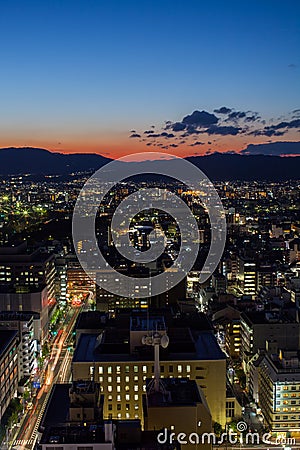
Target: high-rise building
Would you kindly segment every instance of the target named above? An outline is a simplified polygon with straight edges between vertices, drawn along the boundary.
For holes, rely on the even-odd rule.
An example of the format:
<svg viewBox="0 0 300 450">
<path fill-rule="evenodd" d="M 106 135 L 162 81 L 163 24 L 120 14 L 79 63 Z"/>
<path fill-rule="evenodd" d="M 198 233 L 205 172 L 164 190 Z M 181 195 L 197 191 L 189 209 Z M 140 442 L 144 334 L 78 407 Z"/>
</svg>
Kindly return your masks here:
<svg viewBox="0 0 300 450">
<path fill-rule="evenodd" d="M 238 263 L 238 285 L 244 295 L 254 296 L 256 294 L 257 286 L 257 281 L 256 264 L 254 261 L 245 259 L 239 256 Z"/>
</svg>

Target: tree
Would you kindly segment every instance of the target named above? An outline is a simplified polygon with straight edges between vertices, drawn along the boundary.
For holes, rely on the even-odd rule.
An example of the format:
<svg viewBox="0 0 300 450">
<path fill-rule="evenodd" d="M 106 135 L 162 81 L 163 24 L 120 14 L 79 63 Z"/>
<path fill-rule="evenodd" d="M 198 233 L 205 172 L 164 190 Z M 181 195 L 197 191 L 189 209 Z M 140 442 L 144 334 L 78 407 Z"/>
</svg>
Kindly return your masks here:
<svg viewBox="0 0 300 450">
<path fill-rule="evenodd" d="M 214 428 L 214 432 L 217 436 L 221 435 L 222 431 L 222 425 L 220 424 L 221 423 L 215 422 L 213 428 Z"/>
<path fill-rule="evenodd" d="M 49 355 L 50 351 L 49 346 L 47 342 L 45 342 L 42 349 L 42 354 L 43 358 L 47 357 Z"/>
</svg>

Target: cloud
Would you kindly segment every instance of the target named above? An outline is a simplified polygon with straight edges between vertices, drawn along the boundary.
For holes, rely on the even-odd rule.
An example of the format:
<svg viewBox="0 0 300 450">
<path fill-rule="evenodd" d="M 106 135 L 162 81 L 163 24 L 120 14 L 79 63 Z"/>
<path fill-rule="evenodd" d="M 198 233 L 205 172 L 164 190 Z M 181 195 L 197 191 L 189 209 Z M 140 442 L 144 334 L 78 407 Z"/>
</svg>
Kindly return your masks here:
<svg viewBox="0 0 300 450">
<path fill-rule="evenodd" d="M 151 134 L 147 137 L 152 138 L 157 138 L 161 137 L 166 138 L 173 138 L 176 136 L 172 133 L 163 132 L 161 133 L 157 133 Z"/>
<path fill-rule="evenodd" d="M 295 142 L 284 141 L 280 142 L 274 142 L 263 144 L 259 144 L 255 145 L 253 144 L 249 144 L 246 149 L 242 150 L 240 154 L 251 155 L 261 155 L 261 154 L 274 156 L 287 155 L 300 155 L 300 142 Z"/>
<path fill-rule="evenodd" d="M 242 128 L 238 127 L 230 126 L 212 126 L 206 130 L 206 134 L 207 133 L 210 135 L 214 134 L 221 135 L 236 135 L 242 131 Z"/>
<path fill-rule="evenodd" d="M 283 131 L 279 131 L 272 129 L 268 129 L 264 128 L 264 129 L 259 130 L 254 130 L 248 133 L 249 135 L 258 136 L 265 136 L 269 137 L 278 136 L 282 136 L 286 133 Z"/>
<path fill-rule="evenodd" d="M 266 136 L 270 137 L 275 136 L 281 136 L 283 135 L 290 129 L 300 128 L 300 118 L 296 118 L 290 121 L 282 121 L 277 124 L 273 125 L 266 126 L 262 129 L 252 130 L 249 134 L 249 135 L 260 136 Z"/>
<path fill-rule="evenodd" d="M 191 146 L 203 145 L 209 136 L 216 136 L 218 141 L 222 140 L 222 136 L 243 136 L 264 137 L 271 138 L 283 136 L 291 129 L 295 129 L 300 131 L 300 109 L 296 109 L 288 115 L 275 119 L 263 120 L 258 112 L 247 110 L 236 110 L 222 105 L 211 113 L 205 110 L 195 110 L 190 114 L 184 116 L 182 120 L 173 122 L 169 120 L 164 122 L 160 129 L 153 130 L 154 126 L 149 126 L 143 133 L 143 140 L 155 142 L 157 146 L 165 146 L 168 139 L 172 144 L 180 145 L 186 143 L 186 145 Z M 141 138 L 140 134 L 132 130 L 131 138 Z M 218 118 L 214 113 L 221 115 Z"/>
<path fill-rule="evenodd" d="M 300 119 L 294 119 L 294 120 L 287 122 L 288 121 L 283 121 L 276 125 L 271 126 L 270 128 L 276 129 L 289 128 L 300 128 Z M 268 128 L 267 126 L 266 128 Z"/>
<path fill-rule="evenodd" d="M 184 124 L 180 122 L 177 122 L 173 124 L 170 124 L 169 128 L 170 128 L 175 132 L 183 131 L 186 127 L 186 124 Z"/>
<path fill-rule="evenodd" d="M 241 119 L 246 117 L 246 112 L 240 111 L 234 111 L 230 113 L 228 117 L 227 121 L 232 120 L 237 121 L 235 120 Z"/>
<path fill-rule="evenodd" d="M 190 115 L 185 116 L 182 121 L 182 123 L 195 126 L 196 127 L 200 127 L 200 128 L 209 126 L 218 123 L 218 119 L 215 115 L 203 110 L 204 111 L 200 111 L 196 110 Z"/>
<path fill-rule="evenodd" d="M 203 142 L 197 141 L 189 145 L 193 147 L 194 146 L 205 145 L 205 143 Z"/>
<path fill-rule="evenodd" d="M 223 107 L 218 108 L 220 109 L 215 109 L 214 112 L 218 114 L 228 114 L 233 110 L 227 107 L 223 106 Z"/>
</svg>

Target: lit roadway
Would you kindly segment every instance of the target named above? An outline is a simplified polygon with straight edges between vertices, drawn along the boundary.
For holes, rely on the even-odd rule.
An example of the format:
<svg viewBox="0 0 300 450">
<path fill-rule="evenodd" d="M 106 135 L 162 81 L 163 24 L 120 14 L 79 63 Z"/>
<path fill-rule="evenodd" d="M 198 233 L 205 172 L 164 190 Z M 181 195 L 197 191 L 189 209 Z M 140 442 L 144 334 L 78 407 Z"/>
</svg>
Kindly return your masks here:
<svg viewBox="0 0 300 450">
<path fill-rule="evenodd" d="M 67 346 L 72 345 L 72 332 L 77 318 L 79 314 L 83 309 L 87 309 L 88 305 L 84 305 L 78 308 L 72 308 L 68 313 L 64 320 L 65 324 L 59 331 L 53 343 L 51 354 L 46 372 L 45 381 L 39 390 L 37 395 L 33 400 L 33 408 L 25 413 L 20 427 L 8 445 L 10 449 L 26 449 L 33 450 L 38 436 L 38 429 L 51 392 L 51 387 L 53 383 L 68 383 L 71 379 L 71 367 L 72 355 Z"/>
</svg>

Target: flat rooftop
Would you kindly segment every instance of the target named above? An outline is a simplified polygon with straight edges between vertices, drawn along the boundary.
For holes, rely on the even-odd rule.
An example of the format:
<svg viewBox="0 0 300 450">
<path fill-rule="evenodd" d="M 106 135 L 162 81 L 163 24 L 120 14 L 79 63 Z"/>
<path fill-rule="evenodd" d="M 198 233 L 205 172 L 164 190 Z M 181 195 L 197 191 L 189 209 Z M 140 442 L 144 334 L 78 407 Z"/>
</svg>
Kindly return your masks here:
<svg viewBox="0 0 300 450">
<path fill-rule="evenodd" d="M 166 328 L 165 321 L 163 316 L 154 316 L 149 314 L 149 317 L 148 317 L 144 315 L 135 315 L 131 317 L 130 326 L 130 330 L 133 331 L 143 331 L 147 332 L 149 329 L 152 330 L 165 330 Z"/>
<path fill-rule="evenodd" d="M 104 425 L 94 424 L 96 425 L 82 426 L 49 426 L 43 434 L 41 439 L 40 444 L 73 444 L 104 443 L 105 439 Z"/>
<path fill-rule="evenodd" d="M 118 330 L 114 331 L 110 330 L 107 334 L 104 331 L 101 337 L 94 334 L 81 334 L 73 356 L 73 363 L 80 362 L 99 362 L 146 361 L 154 361 L 153 349 L 146 346 L 140 346 L 136 352 L 130 354 L 130 349 L 129 340 L 126 338 L 127 334 L 119 334 Z M 214 335 L 210 332 L 205 331 L 192 334 L 188 333 L 186 329 L 180 330 L 173 329 L 168 332 L 170 339 L 170 345 L 165 349 L 160 348 L 160 357 L 161 361 L 191 360 L 221 360 L 225 359 L 225 355 L 221 350 Z M 119 342 L 112 343 L 109 339 L 109 334 L 112 334 Z M 182 335 L 182 340 L 180 340 L 180 331 Z M 172 343 L 172 336 L 174 336 L 174 340 Z M 176 332 L 178 333 L 175 340 Z M 108 342 L 105 341 L 108 337 Z"/>
<path fill-rule="evenodd" d="M 182 406 L 195 405 L 198 403 L 202 403 L 202 401 L 196 381 L 185 378 L 166 378 L 160 380 L 166 392 L 149 392 L 149 388 L 153 382 L 153 379 L 147 379 L 147 393 L 148 407 L 163 407 Z"/>
<path fill-rule="evenodd" d="M 41 422 L 40 428 L 43 429 L 50 426 L 65 422 L 68 416 L 70 404 L 69 391 L 71 384 L 54 384 L 51 392 L 50 397 Z"/>
<path fill-rule="evenodd" d="M 246 312 L 248 313 L 243 312 L 242 315 L 243 318 L 250 327 L 253 324 L 263 324 L 261 325 L 268 324 L 285 324 L 289 323 L 292 324 L 296 324 L 297 322 L 291 315 L 287 309 L 282 311 L 260 311 Z"/>
</svg>

